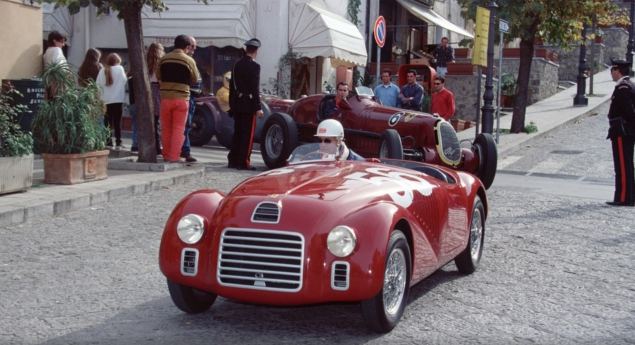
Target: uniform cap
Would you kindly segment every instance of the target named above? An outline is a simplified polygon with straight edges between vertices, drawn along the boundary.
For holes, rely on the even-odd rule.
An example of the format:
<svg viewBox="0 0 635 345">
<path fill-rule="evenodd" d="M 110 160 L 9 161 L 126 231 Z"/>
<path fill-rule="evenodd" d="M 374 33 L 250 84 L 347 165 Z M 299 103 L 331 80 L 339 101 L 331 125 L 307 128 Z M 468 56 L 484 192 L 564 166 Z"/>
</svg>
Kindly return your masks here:
<svg viewBox="0 0 635 345">
<path fill-rule="evenodd" d="M 611 62 L 612 67 L 630 67 L 631 64 L 628 61 L 620 59 L 612 59 Z"/>
<path fill-rule="evenodd" d="M 258 48 L 262 45 L 261 44 L 260 40 L 256 38 L 252 38 L 244 43 L 245 46 L 250 46 Z"/>
</svg>

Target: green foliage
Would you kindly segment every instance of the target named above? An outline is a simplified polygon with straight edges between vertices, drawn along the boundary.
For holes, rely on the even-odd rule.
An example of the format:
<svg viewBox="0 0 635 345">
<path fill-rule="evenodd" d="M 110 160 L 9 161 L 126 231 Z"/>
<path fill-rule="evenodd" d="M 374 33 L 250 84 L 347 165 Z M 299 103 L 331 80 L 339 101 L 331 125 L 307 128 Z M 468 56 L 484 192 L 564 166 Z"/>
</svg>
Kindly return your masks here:
<svg viewBox="0 0 635 345">
<path fill-rule="evenodd" d="M 347 9 L 347 13 L 349 17 L 351 22 L 356 26 L 358 26 L 360 22 L 358 16 L 361 3 L 361 0 L 348 0 Z"/>
<path fill-rule="evenodd" d="M 33 142 L 31 133 L 22 131 L 18 123 L 20 116 L 29 110 L 25 105 L 12 105 L 14 96 L 22 96 L 19 92 L 13 89 L 11 89 L 5 93 L 0 93 L 0 157 L 12 157 L 28 155 L 32 153 Z"/>
<path fill-rule="evenodd" d="M 119 11 L 119 18 L 122 19 L 122 12 L 127 11 L 139 11 L 145 7 L 149 8 L 152 12 L 162 12 L 169 9 L 162 0 L 35 0 L 39 2 L 54 3 L 57 7 L 66 6 L 71 14 L 75 14 L 79 12 L 82 7 L 86 7 L 92 4 L 97 8 L 97 14 L 105 14 L 112 10 Z M 208 4 L 208 0 L 197 0 L 206 4 Z"/>
<path fill-rule="evenodd" d="M 514 96 L 516 93 L 516 87 L 517 83 L 515 75 L 508 73 L 506 73 L 501 76 L 500 80 L 501 84 L 501 94 L 505 96 Z"/>
<path fill-rule="evenodd" d="M 540 39 L 555 44 L 569 43 L 580 39 L 583 23 L 591 24 L 593 14 L 605 21 L 613 20 L 619 23 L 623 23 L 623 14 L 611 0 L 588 0 L 566 1 L 540 0 L 497 0 L 497 17 L 508 21 L 510 26 L 510 33 L 506 36 L 506 40 L 512 40 L 517 37 L 526 40 Z M 490 0 L 458 0 L 459 4 L 466 10 L 461 13 L 465 18 L 474 20 L 477 6 L 486 7 Z"/>
<path fill-rule="evenodd" d="M 91 152 L 104 149 L 109 133 L 108 129 L 103 125 L 103 103 L 100 98 L 98 86 L 91 81 L 85 88 L 79 87 L 74 81 L 78 79 L 75 74 L 66 63 L 60 63 L 49 66 L 43 73 L 42 78 L 46 89 L 50 91 L 49 97 L 42 105 L 39 112 L 35 118 L 32 127 L 36 151 L 43 153 L 63 154 Z"/>
<path fill-rule="evenodd" d="M 538 132 L 538 128 L 536 124 L 532 121 L 531 120 L 529 124 L 525 126 L 523 131 L 528 134 L 529 134 L 533 133 Z"/>
</svg>

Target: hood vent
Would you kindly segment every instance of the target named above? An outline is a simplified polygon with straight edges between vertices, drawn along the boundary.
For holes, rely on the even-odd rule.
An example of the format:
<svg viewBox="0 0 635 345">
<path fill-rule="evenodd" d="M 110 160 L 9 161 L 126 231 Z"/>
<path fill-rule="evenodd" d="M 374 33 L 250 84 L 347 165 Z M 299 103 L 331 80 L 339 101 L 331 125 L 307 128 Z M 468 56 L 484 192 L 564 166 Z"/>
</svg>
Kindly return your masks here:
<svg viewBox="0 0 635 345">
<path fill-rule="evenodd" d="M 266 223 L 275 224 L 279 222 L 280 214 L 280 208 L 278 204 L 271 202 L 263 202 L 258 204 L 252 216 L 252 222 L 257 223 Z"/>
</svg>

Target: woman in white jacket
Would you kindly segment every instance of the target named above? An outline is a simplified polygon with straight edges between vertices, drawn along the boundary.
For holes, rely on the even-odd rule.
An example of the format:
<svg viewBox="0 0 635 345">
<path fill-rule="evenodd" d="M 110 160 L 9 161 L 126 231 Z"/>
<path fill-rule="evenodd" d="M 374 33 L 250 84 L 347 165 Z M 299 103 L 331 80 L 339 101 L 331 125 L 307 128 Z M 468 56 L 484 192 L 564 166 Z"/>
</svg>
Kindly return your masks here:
<svg viewBox="0 0 635 345">
<path fill-rule="evenodd" d="M 121 65 L 121 58 L 117 53 L 112 53 L 107 56 L 105 66 L 100 70 L 95 83 L 100 86 L 102 100 L 106 105 L 106 113 L 104 121 L 105 125 L 110 127 L 111 133 L 111 137 L 108 139 L 107 146 L 112 148 L 112 129 L 115 133 L 116 143 L 116 149 L 122 149 L 121 132 L 121 122 L 123 106 L 126 96 L 126 91 L 127 77 L 123 67 Z"/>
</svg>

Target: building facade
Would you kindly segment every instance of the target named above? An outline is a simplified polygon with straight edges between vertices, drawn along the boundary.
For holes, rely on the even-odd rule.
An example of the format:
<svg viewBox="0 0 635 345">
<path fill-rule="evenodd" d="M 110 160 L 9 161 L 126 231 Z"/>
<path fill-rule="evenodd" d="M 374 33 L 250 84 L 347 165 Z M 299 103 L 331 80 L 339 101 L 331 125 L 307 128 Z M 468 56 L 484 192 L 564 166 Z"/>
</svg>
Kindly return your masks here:
<svg viewBox="0 0 635 345">
<path fill-rule="evenodd" d="M 42 66 L 42 12 L 39 5 L 30 3 L 32 1 L 14 0 L 0 0 L 0 21 L 2 24 L 2 30 L 0 30 L 0 43 L 5 48 L 0 51 L 0 79 L 15 79 L 30 78 L 40 74 Z"/>
</svg>

